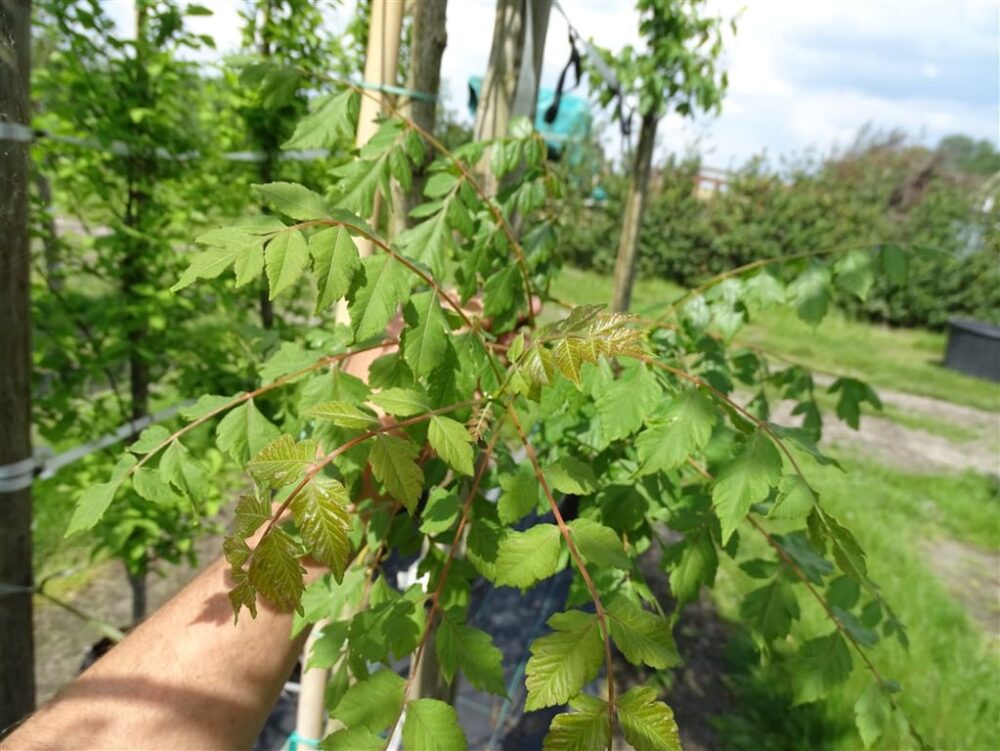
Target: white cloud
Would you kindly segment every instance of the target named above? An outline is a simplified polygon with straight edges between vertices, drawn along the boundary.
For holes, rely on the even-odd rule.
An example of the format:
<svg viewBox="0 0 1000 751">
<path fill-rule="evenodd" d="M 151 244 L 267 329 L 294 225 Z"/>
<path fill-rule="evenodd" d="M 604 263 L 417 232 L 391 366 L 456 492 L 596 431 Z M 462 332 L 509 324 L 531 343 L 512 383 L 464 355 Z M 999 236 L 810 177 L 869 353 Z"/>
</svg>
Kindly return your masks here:
<svg viewBox="0 0 1000 751">
<path fill-rule="evenodd" d="M 737 35 L 726 37 L 724 57 L 731 83 L 720 118 L 703 117 L 692 121 L 670 115 L 661 126 L 660 151 L 683 152 L 697 146 L 711 164 L 726 166 L 765 150 L 774 157 L 814 147 L 824 150 L 849 141 L 869 121 L 878 128 L 901 128 L 930 142 L 952 131 L 997 140 L 1000 130 L 1000 9 L 996 0 L 753 0 L 711 0 L 709 9 L 727 18 L 739 14 Z M 467 79 L 485 73 L 493 29 L 495 0 L 450 0 L 448 7 L 448 43 L 442 63 L 446 103 L 466 122 Z M 634 6 L 625 0 L 560 0 L 563 9 L 580 34 L 612 50 L 640 43 Z M 215 12 L 213 17 L 191 19 L 193 31 L 214 35 L 220 54 L 234 50 L 240 42 L 236 0 L 200 0 Z M 542 85 L 551 88 L 569 55 L 566 22 L 554 9 L 549 24 Z M 130 20 L 134 0 L 106 0 L 107 11 L 125 27 Z M 354 5 L 349 2 L 329 20 L 330 27 L 341 28 Z M 619 149 L 616 129 L 608 129 L 608 147 Z M 606 122 L 609 113 L 595 113 L 595 119 Z"/>
</svg>

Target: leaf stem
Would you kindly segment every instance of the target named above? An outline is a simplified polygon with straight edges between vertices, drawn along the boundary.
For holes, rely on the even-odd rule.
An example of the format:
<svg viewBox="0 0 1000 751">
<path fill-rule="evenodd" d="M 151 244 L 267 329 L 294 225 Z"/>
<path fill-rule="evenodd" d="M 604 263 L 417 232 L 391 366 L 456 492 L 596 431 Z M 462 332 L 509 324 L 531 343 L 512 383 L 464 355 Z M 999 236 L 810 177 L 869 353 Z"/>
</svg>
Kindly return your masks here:
<svg viewBox="0 0 1000 751">
<path fill-rule="evenodd" d="M 437 586 L 431 597 L 431 606 L 426 617 L 423 634 L 411 661 L 410 672 L 404 687 L 404 703 L 388 732 L 385 749 L 391 741 L 405 706 L 405 701 L 424 654 L 425 647 L 433 628 L 434 619 L 440 609 L 439 602 L 462 535 L 467 525 L 472 504 L 477 494 L 483 476 L 488 466 L 495 445 L 500 435 L 497 424 L 489 441 L 480 458 L 480 462 L 463 505 L 460 520 L 440 573 Z"/>
<path fill-rule="evenodd" d="M 484 399 L 475 399 L 456 403 L 420 414 L 401 421 L 371 429 L 349 440 L 327 454 L 311 468 L 289 494 L 273 512 L 256 545 L 249 555 L 244 565 L 248 570 L 256 552 L 264 539 L 271 532 L 297 495 L 328 465 L 337 457 L 369 439 L 381 434 L 426 421 L 437 415 L 443 414 L 481 403 Z"/>
<path fill-rule="evenodd" d="M 577 548 L 545 478 L 535 450 L 516 415 L 516 411 L 512 403 L 508 403 L 507 411 L 533 468 L 534 473 L 541 486 L 552 511 L 558 527 L 593 602 L 601 631 L 606 664 L 609 713 L 613 724 L 617 718 L 610 633 L 602 600 Z M 611 750 L 611 739 L 607 748 Z"/>
</svg>

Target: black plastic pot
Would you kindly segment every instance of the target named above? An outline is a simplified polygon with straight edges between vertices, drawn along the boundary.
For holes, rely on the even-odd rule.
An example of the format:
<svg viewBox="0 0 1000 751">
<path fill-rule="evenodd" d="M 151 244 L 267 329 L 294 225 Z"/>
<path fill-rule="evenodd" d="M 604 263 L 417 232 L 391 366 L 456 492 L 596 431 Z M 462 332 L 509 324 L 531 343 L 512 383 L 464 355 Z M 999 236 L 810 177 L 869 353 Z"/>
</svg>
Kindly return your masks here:
<svg viewBox="0 0 1000 751">
<path fill-rule="evenodd" d="M 949 336 L 945 364 L 949 368 L 969 375 L 1000 382 L 1000 326 L 994 325 L 979 321 L 964 319 L 950 319 L 949 324 Z"/>
</svg>

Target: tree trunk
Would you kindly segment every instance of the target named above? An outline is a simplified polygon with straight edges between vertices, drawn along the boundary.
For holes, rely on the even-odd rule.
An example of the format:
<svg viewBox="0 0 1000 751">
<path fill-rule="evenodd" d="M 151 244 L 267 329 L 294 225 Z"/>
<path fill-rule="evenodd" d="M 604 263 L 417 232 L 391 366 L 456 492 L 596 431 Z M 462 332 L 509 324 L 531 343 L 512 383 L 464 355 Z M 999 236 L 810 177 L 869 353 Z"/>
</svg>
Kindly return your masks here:
<svg viewBox="0 0 1000 751">
<path fill-rule="evenodd" d="M 0 736 L 34 709 L 35 695 L 32 608 L 33 583 L 31 533 L 33 463 L 30 440 L 31 412 L 30 375 L 31 371 L 30 250 L 28 227 L 29 193 L 29 139 L 3 141 L 0 145 L 0 183 L 3 187 L 3 197 L 0 201 L 0 366 L 0 468 L 0 536 L 0 581 L 14 590 L 0 597 Z M 14 127 L 29 125 L 30 20 L 32 4 L 25 0 L 0 0 L 0 120 Z"/>
<path fill-rule="evenodd" d="M 270 130 L 254 134 L 260 145 L 264 155 L 260 170 L 260 179 L 262 184 L 267 184 L 274 181 L 274 172 L 277 144 L 275 139 L 276 133 Z M 271 55 L 271 45 L 268 27 L 270 23 L 272 4 L 272 0 L 265 0 L 261 5 L 259 12 L 260 16 L 260 36 L 258 42 L 258 52 L 263 59 L 268 59 Z M 261 282 L 259 302 L 261 322 L 263 329 L 272 329 L 274 320 L 273 302 L 270 298 L 267 279 L 265 275 Z M 262 205 L 261 210 L 265 213 L 269 211 L 268 207 Z"/>
<path fill-rule="evenodd" d="M 148 327 L 140 290 L 147 284 L 146 264 L 151 251 L 145 225 L 150 198 L 149 185 L 153 168 L 150 154 L 132 153 L 128 156 L 127 179 L 128 192 L 124 224 L 134 231 L 134 236 L 126 237 L 121 269 L 121 283 L 123 299 L 129 302 L 126 323 L 126 335 L 130 376 L 131 420 L 137 420 L 148 415 L 150 370 L 147 348 Z M 135 71 L 140 106 L 147 107 L 153 105 L 148 72 L 145 68 L 147 5 L 137 2 L 135 10 L 136 44 Z"/>
<path fill-rule="evenodd" d="M 447 0 L 414 3 L 413 14 L 411 62 L 406 87 L 412 91 L 437 95 L 440 85 L 440 63 L 447 43 L 446 20 Z M 393 207 L 392 222 L 393 236 L 412 225 L 408 211 L 421 202 L 426 178 L 426 168 L 433 159 L 433 154 L 429 149 L 424 162 L 414 169 L 412 189 L 406 192 L 398 183 L 393 182 Z M 437 102 L 411 99 L 401 108 L 401 114 L 409 117 L 420 127 L 429 133 L 434 131 Z"/>
<path fill-rule="evenodd" d="M 148 608 L 147 603 L 147 575 L 145 571 L 138 573 L 129 572 L 126 568 L 126 572 L 132 597 L 132 625 L 136 625 L 146 616 Z"/>
<path fill-rule="evenodd" d="M 507 135 L 510 122 L 514 117 L 523 116 L 534 122 L 540 76 L 549 16 L 553 0 L 498 0 L 489 63 L 480 91 L 473 133 L 474 140 L 493 140 Z M 495 193 L 498 187 L 487 169 L 480 169 L 487 192 Z M 530 68 L 523 65 L 530 53 Z"/>
<path fill-rule="evenodd" d="M 59 243 L 57 230 L 53 214 L 53 200 L 50 180 L 38 164 L 34 163 L 32 168 L 35 187 L 44 212 L 42 219 L 44 223 L 43 251 L 47 285 L 52 291 L 59 292 L 63 287 L 62 270 L 59 255 Z"/>
<path fill-rule="evenodd" d="M 638 145 L 636 150 L 625 209 L 623 223 L 615 266 L 612 310 L 620 312 L 627 311 L 630 305 L 635 269 L 641 221 L 645 208 L 650 179 L 652 159 L 658 119 L 654 113 L 643 115 Z"/>
</svg>

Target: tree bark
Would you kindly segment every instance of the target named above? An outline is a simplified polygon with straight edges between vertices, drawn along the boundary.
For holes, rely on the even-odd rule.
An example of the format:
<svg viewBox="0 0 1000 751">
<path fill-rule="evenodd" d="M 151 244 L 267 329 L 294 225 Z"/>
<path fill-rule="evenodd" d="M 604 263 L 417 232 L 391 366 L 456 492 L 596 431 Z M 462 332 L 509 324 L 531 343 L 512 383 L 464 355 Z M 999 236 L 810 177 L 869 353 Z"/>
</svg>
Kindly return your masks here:
<svg viewBox="0 0 1000 751">
<path fill-rule="evenodd" d="M 150 253 L 150 246 L 145 225 L 150 197 L 150 183 L 154 157 L 144 153 L 134 152 L 128 156 L 127 179 L 128 192 L 124 224 L 134 231 L 134 236 L 126 237 L 121 269 L 121 283 L 123 298 L 129 302 L 127 313 L 126 332 L 130 378 L 131 420 L 137 420 L 148 415 L 150 368 L 147 347 L 148 327 L 140 290 L 148 282 L 146 267 Z M 135 11 L 136 46 L 134 74 L 137 80 L 136 89 L 140 106 L 149 107 L 153 104 L 148 72 L 145 67 L 146 29 L 149 11 L 144 3 L 137 3 Z"/>
<path fill-rule="evenodd" d="M 647 199 L 658 119 L 654 113 L 643 115 L 638 145 L 635 154 L 614 273 L 614 284 L 612 302 L 612 310 L 620 312 L 627 311 L 630 306 L 641 223 Z"/>
<path fill-rule="evenodd" d="M 44 226 L 43 253 L 46 276 L 46 283 L 49 289 L 58 293 L 63 287 L 62 271 L 60 259 L 58 234 L 53 212 L 54 211 L 51 184 L 46 174 L 38 163 L 33 163 L 32 168 L 35 187 L 44 212 L 42 219 Z"/>
<path fill-rule="evenodd" d="M 277 146 L 276 139 L 276 133 L 272 130 L 255 133 L 264 155 L 260 170 L 260 179 L 262 184 L 267 184 L 274 181 L 275 163 Z M 271 57 L 271 46 L 268 28 L 271 16 L 272 0 L 264 0 L 259 11 L 260 17 L 260 36 L 258 42 L 258 51 L 263 60 Z M 273 328 L 274 316 L 273 302 L 270 298 L 268 284 L 265 276 L 261 281 L 261 285 L 259 301 L 261 324 L 264 329 Z M 262 205 L 261 210 L 265 213 L 269 211 L 268 207 Z"/>
<path fill-rule="evenodd" d="M 147 601 L 148 588 L 147 587 L 147 575 L 145 572 L 135 573 L 129 572 L 126 568 L 126 572 L 132 597 L 132 625 L 138 624 L 146 616 L 148 608 Z"/>
<path fill-rule="evenodd" d="M 35 695 L 32 608 L 33 579 L 31 537 L 32 498 L 31 493 L 31 391 L 30 248 L 28 226 L 29 192 L 29 141 L 4 140 L 0 146 L 0 184 L 4 195 L 0 203 L 0 384 L 0 467 L 23 463 L 21 473 L 9 468 L 0 475 L 4 484 L 0 487 L 0 581 L 15 590 L 0 597 L 0 736 L 34 709 Z M 0 0 L 0 121 L 23 126 L 29 125 L 30 31 L 31 3 L 26 0 Z"/>
<path fill-rule="evenodd" d="M 534 121 L 549 16 L 552 0 L 498 0 L 490 56 L 486 73 L 481 87 L 474 129 L 474 140 L 490 140 L 506 136 L 511 118 L 524 116 Z M 530 45 L 531 49 L 530 74 L 522 77 L 525 49 L 529 41 L 527 35 L 529 13 L 531 30 Z"/>
<path fill-rule="evenodd" d="M 437 95 L 440 87 L 440 63 L 447 44 L 446 19 L 447 0 L 415 2 L 413 13 L 411 61 L 407 81 L 407 88 L 413 91 Z M 410 210 L 421 202 L 426 178 L 426 168 L 433 159 L 433 153 L 429 150 L 422 165 L 417 165 L 413 172 L 413 182 L 411 190 L 407 191 L 393 181 L 393 205 L 392 222 L 393 236 L 412 225 L 409 215 Z M 436 102 L 410 98 L 401 109 L 401 114 L 409 117 L 420 127 L 428 132 L 433 132 L 436 118 Z"/>
</svg>

